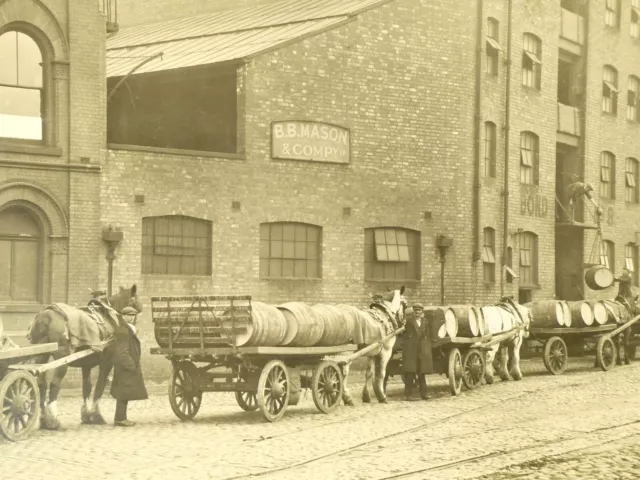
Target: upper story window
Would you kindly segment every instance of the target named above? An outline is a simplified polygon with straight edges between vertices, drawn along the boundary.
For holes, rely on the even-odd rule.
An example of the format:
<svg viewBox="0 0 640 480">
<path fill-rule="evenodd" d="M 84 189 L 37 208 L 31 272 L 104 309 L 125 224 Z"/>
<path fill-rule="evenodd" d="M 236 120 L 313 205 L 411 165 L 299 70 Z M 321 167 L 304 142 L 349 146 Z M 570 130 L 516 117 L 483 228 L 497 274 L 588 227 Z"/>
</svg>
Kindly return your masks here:
<svg viewBox="0 0 640 480">
<path fill-rule="evenodd" d="M 520 182 L 524 184 L 538 185 L 539 171 L 539 140 L 537 135 L 532 132 L 521 132 L 520 160 Z"/>
<path fill-rule="evenodd" d="M 538 238 L 536 234 L 532 232 L 523 232 L 520 236 L 520 260 L 519 271 L 520 286 L 534 286 L 538 284 Z"/>
<path fill-rule="evenodd" d="M 522 60 L 522 81 L 523 85 L 537 89 L 541 89 L 541 63 L 542 53 L 541 40 L 536 36 L 529 33 L 525 33 L 523 39 L 524 46 Z"/>
<path fill-rule="evenodd" d="M 628 80 L 627 112 L 627 120 L 636 122 L 640 121 L 640 113 L 638 107 L 638 102 L 640 98 L 640 80 L 637 76 L 631 75 Z"/>
<path fill-rule="evenodd" d="M 483 269 L 483 277 L 485 283 L 495 283 L 496 280 L 495 275 L 495 229 L 488 227 L 483 230 L 483 249 L 482 253 Z"/>
<path fill-rule="evenodd" d="M 640 199 L 639 194 L 639 188 L 640 180 L 638 176 L 639 173 L 638 162 L 635 158 L 626 158 L 625 180 L 626 188 L 625 201 L 629 203 L 639 203 Z"/>
<path fill-rule="evenodd" d="M 496 177 L 496 127 L 495 123 L 488 121 L 490 122 L 485 122 L 484 154 L 485 164 L 485 176 L 490 177 Z"/>
<path fill-rule="evenodd" d="M 640 38 L 640 0 L 632 0 L 630 16 L 630 36 L 633 38 Z"/>
<path fill-rule="evenodd" d="M 638 247 L 633 243 L 628 243 L 625 247 L 625 267 L 630 271 L 634 281 L 634 285 L 638 285 Z"/>
<path fill-rule="evenodd" d="M 7 31 L 0 36 L 0 138 L 40 142 L 44 141 L 43 116 L 44 95 L 43 58 L 42 51 L 34 39 L 25 33 L 17 31 Z"/>
<path fill-rule="evenodd" d="M 603 81 L 602 104 L 602 112 L 608 113 L 617 114 L 618 83 L 618 73 L 616 69 L 610 65 L 606 65 L 603 70 Z"/>
<path fill-rule="evenodd" d="M 620 0 L 606 0 L 605 21 L 605 25 L 615 28 L 619 28 L 619 24 Z"/>
<path fill-rule="evenodd" d="M 178 215 L 147 217 L 142 219 L 142 274 L 198 275 L 205 276 L 211 275 L 212 269 L 211 263 L 212 257 L 212 222 L 201 219 Z"/>
<path fill-rule="evenodd" d="M 615 272 L 615 244 L 611 241 L 607 240 L 603 240 L 601 244 L 600 260 L 602 265 L 606 266 L 611 272 Z"/>
<path fill-rule="evenodd" d="M 293 222 L 275 222 L 260 224 L 260 278 L 284 278 L 317 279 L 321 277 L 322 228 L 315 225 Z"/>
<path fill-rule="evenodd" d="M 600 198 L 613 199 L 615 198 L 615 156 L 613 153 L 606 151 L 602 151 L 600 157 Z"/>
<path fill-rule="evenodd" d="M 499 52 L 502 50 L 499 43 L 499 23 L 497 19 L 490 17 L 487 20 L 486 56 L 486 73 L 493 76 L 497 76 L 499 63 Z"/>
<path fill-rule="evenodd" d="M 420 231 L 394 227 L 386 227 L 382 228 L 365 228 L 365 280 L 382 280 L 397 281 L 406 280 L 410 281 L 420 280 Z"/>
</svg>

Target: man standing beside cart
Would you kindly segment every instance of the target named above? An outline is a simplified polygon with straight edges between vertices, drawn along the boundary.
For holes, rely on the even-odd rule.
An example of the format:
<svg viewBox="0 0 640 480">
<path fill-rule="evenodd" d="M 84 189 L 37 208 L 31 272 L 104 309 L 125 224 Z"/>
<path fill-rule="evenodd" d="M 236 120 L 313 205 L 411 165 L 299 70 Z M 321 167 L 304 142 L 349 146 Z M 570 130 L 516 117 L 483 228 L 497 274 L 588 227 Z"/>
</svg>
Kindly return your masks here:
<svg viewBox="0 0 640 480">
<path fill-rule="evenodd" d="M 402 359 L 404 383 L 404 393 L 406 401 L 412 401 L 413 387 L 417 379 L 421 400 L 428 400 L 427 392 L 426 373 L 431 371 L 431 356 L 429 351 L 431 347 L 429 327 L 424 316 L 424 308 L 422 304 L 417 303 L 407 310 L 406 315 L 406 328 L 404 336 L 403 355 Z"/>
</svg>

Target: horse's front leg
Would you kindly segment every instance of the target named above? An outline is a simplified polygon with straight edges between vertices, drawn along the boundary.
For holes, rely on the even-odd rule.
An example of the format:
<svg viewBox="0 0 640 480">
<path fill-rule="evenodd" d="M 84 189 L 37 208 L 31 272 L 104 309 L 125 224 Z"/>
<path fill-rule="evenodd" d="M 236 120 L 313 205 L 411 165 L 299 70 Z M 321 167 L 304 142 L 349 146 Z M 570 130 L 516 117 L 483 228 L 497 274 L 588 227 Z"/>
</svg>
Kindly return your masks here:
<svg viewBox="0 0 640 480">
<path fill-rule="evenodd" d="M 494 372 L 493 363 L 497 352 L 499 348 L 499 345 L 493 345 L 490 349 L 486 354 L 485 363 L 485 368 L 484 377 L 487 384 L 492 384 L 494 381 Z"/>
<path fill-rule="evenodd" d="M 93 412 L 93 403 L 91 399 L 92 384 L 91 379 L 91 367 L 87 366 L 83 366 L 81 370 L 82 372 L 82 383 L 83 405 L 81 409 L 81 424 L 88 424 L 92 423 L 91 419 Z"/>
<path fill-rule="evenodd" d="M 103 425 L 107 423 L 100 411 L 99 403 L 105 390 L 108 377 L 113 367 L 113 361 L 107 355 L 103 355 L 103 359 L 100 364 L 98 377 L 94 392 L 93 399 L 94 408 L 91 420 L 91 423 L 98 425 Z"/>
<path fill-rule="evenodd" d="M 47 375 L 44 373 L 38 375 L 37 380 L 38 387 L 40 396 L 39 400 L 40 404 L 40 410 L 42 413 L 40 417 L 40 428 L 45 428 L 45 419 L 46 407 L 47 403 L 46 401 L 48 388 L 48 384 Z M 48 363 L 50 356 L 47 354 L 42 356 L 36 357 L 35 362 L 38 364 L 44 364 Z"/>
<path fill-rule="evenodd" d="M 374 357 L 367 357 L 367 367 L 365 371 L 365 380 L 363 389 L 362 394 L 362 399 L 363 403 L 370 403 L 371 399 L 369 391 L 369 382 L 373 383 L 372 379 L 373 375 L 374 367 Z"/>
<path fill-rule="evenodd" d="M 68 366 L 64 365 L 55 369 L 53 373 L 53 378 L 49 386 L 49 401 L 44 411 L 44 417 L 43 428 L 51 430 L 57 430 L 61 428 L 61 424 L 57 416 L 57 400 L 61 386 L 61 384 L 68 370 Z"/>
<path fill-rule="evenodd" d="M 348 378 L 350 370 L 350 364 L 346 363 L 343 368 L 343 393 L 342 398 L 345 406 L 352 406 L 354 405 L 352 397 L 348 387 Z"/>
<path fill-rule="evenodd" d="M 508 368 L 509 352 L 508 346 L 504 345 L 501 345 L 500 348 L 499 374 L 502 381 L 507 381 L 511 379 Z"/>
<path fill-rule="evenodd" d="M 513 379 L 517 381 L 522 379 L 523 376 L 520 367 L 520 350 L 523 344 L 523 339 L 522 335 L 519 335 L 514 339 L 513 346 L 509 348 L 509 355 L 511 362 L 511 367 L 509 371 Z"/>
<path fill-rule="evenodd" d="M 378 356 L 377 356 L 375 364 L 376 368 L 374 382 L 374 391 L 379 402 L 382 403 L 387 403 L 387 398 L 385 393 L 384 382 L 386 374 L 386 367 L 392 355 L 392 348 L 383 348 Z"/>
</svg>

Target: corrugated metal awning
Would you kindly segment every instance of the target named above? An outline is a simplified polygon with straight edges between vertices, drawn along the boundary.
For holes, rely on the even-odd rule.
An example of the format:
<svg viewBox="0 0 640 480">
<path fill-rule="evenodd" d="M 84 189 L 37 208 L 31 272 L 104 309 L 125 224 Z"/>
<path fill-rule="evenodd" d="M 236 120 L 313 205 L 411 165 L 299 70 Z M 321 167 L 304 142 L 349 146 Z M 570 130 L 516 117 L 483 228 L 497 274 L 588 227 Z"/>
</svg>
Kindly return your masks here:
<svg viewBox="0 0 640 480">
<path fill-rule="evenodd" d="M 246 8 L 127 28 L 108 40 L 107 51 L 107 77 L 124 76 L 145 59 L 162 52 L 162 56 L 143 65 L 135 73 L 144 73 L 211 64 L 250 57 L 283 44 L 335 26 L 347 20 L 352 16 L 392 0 L 289 0 L 251 8 Z"/>
</svg>

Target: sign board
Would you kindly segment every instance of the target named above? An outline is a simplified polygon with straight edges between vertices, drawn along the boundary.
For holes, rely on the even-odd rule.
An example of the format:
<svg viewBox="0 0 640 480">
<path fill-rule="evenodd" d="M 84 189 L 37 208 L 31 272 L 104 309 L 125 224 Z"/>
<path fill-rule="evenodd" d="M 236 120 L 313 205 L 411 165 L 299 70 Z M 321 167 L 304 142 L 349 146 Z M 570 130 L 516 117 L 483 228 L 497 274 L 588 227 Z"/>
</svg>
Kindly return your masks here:
<svg viewBox="0 0 640 480">
<path fill-rule="evenodd" d="M 548 205 L 547 198 L 539 194 L 528 194 L 522 191 L 521 195 L 520 210 L 521 215 L 540 217 L 546 217 L 548 212 Z"/>
<path fill-rule="evenodd" d="M 305 121 L 276 121 L 271 124 L 271 152 L 272 158 L 349 164 L 350 159 L 350 133 L 348 129 L 334 125 L 319 122 Z"/>
</svg>

